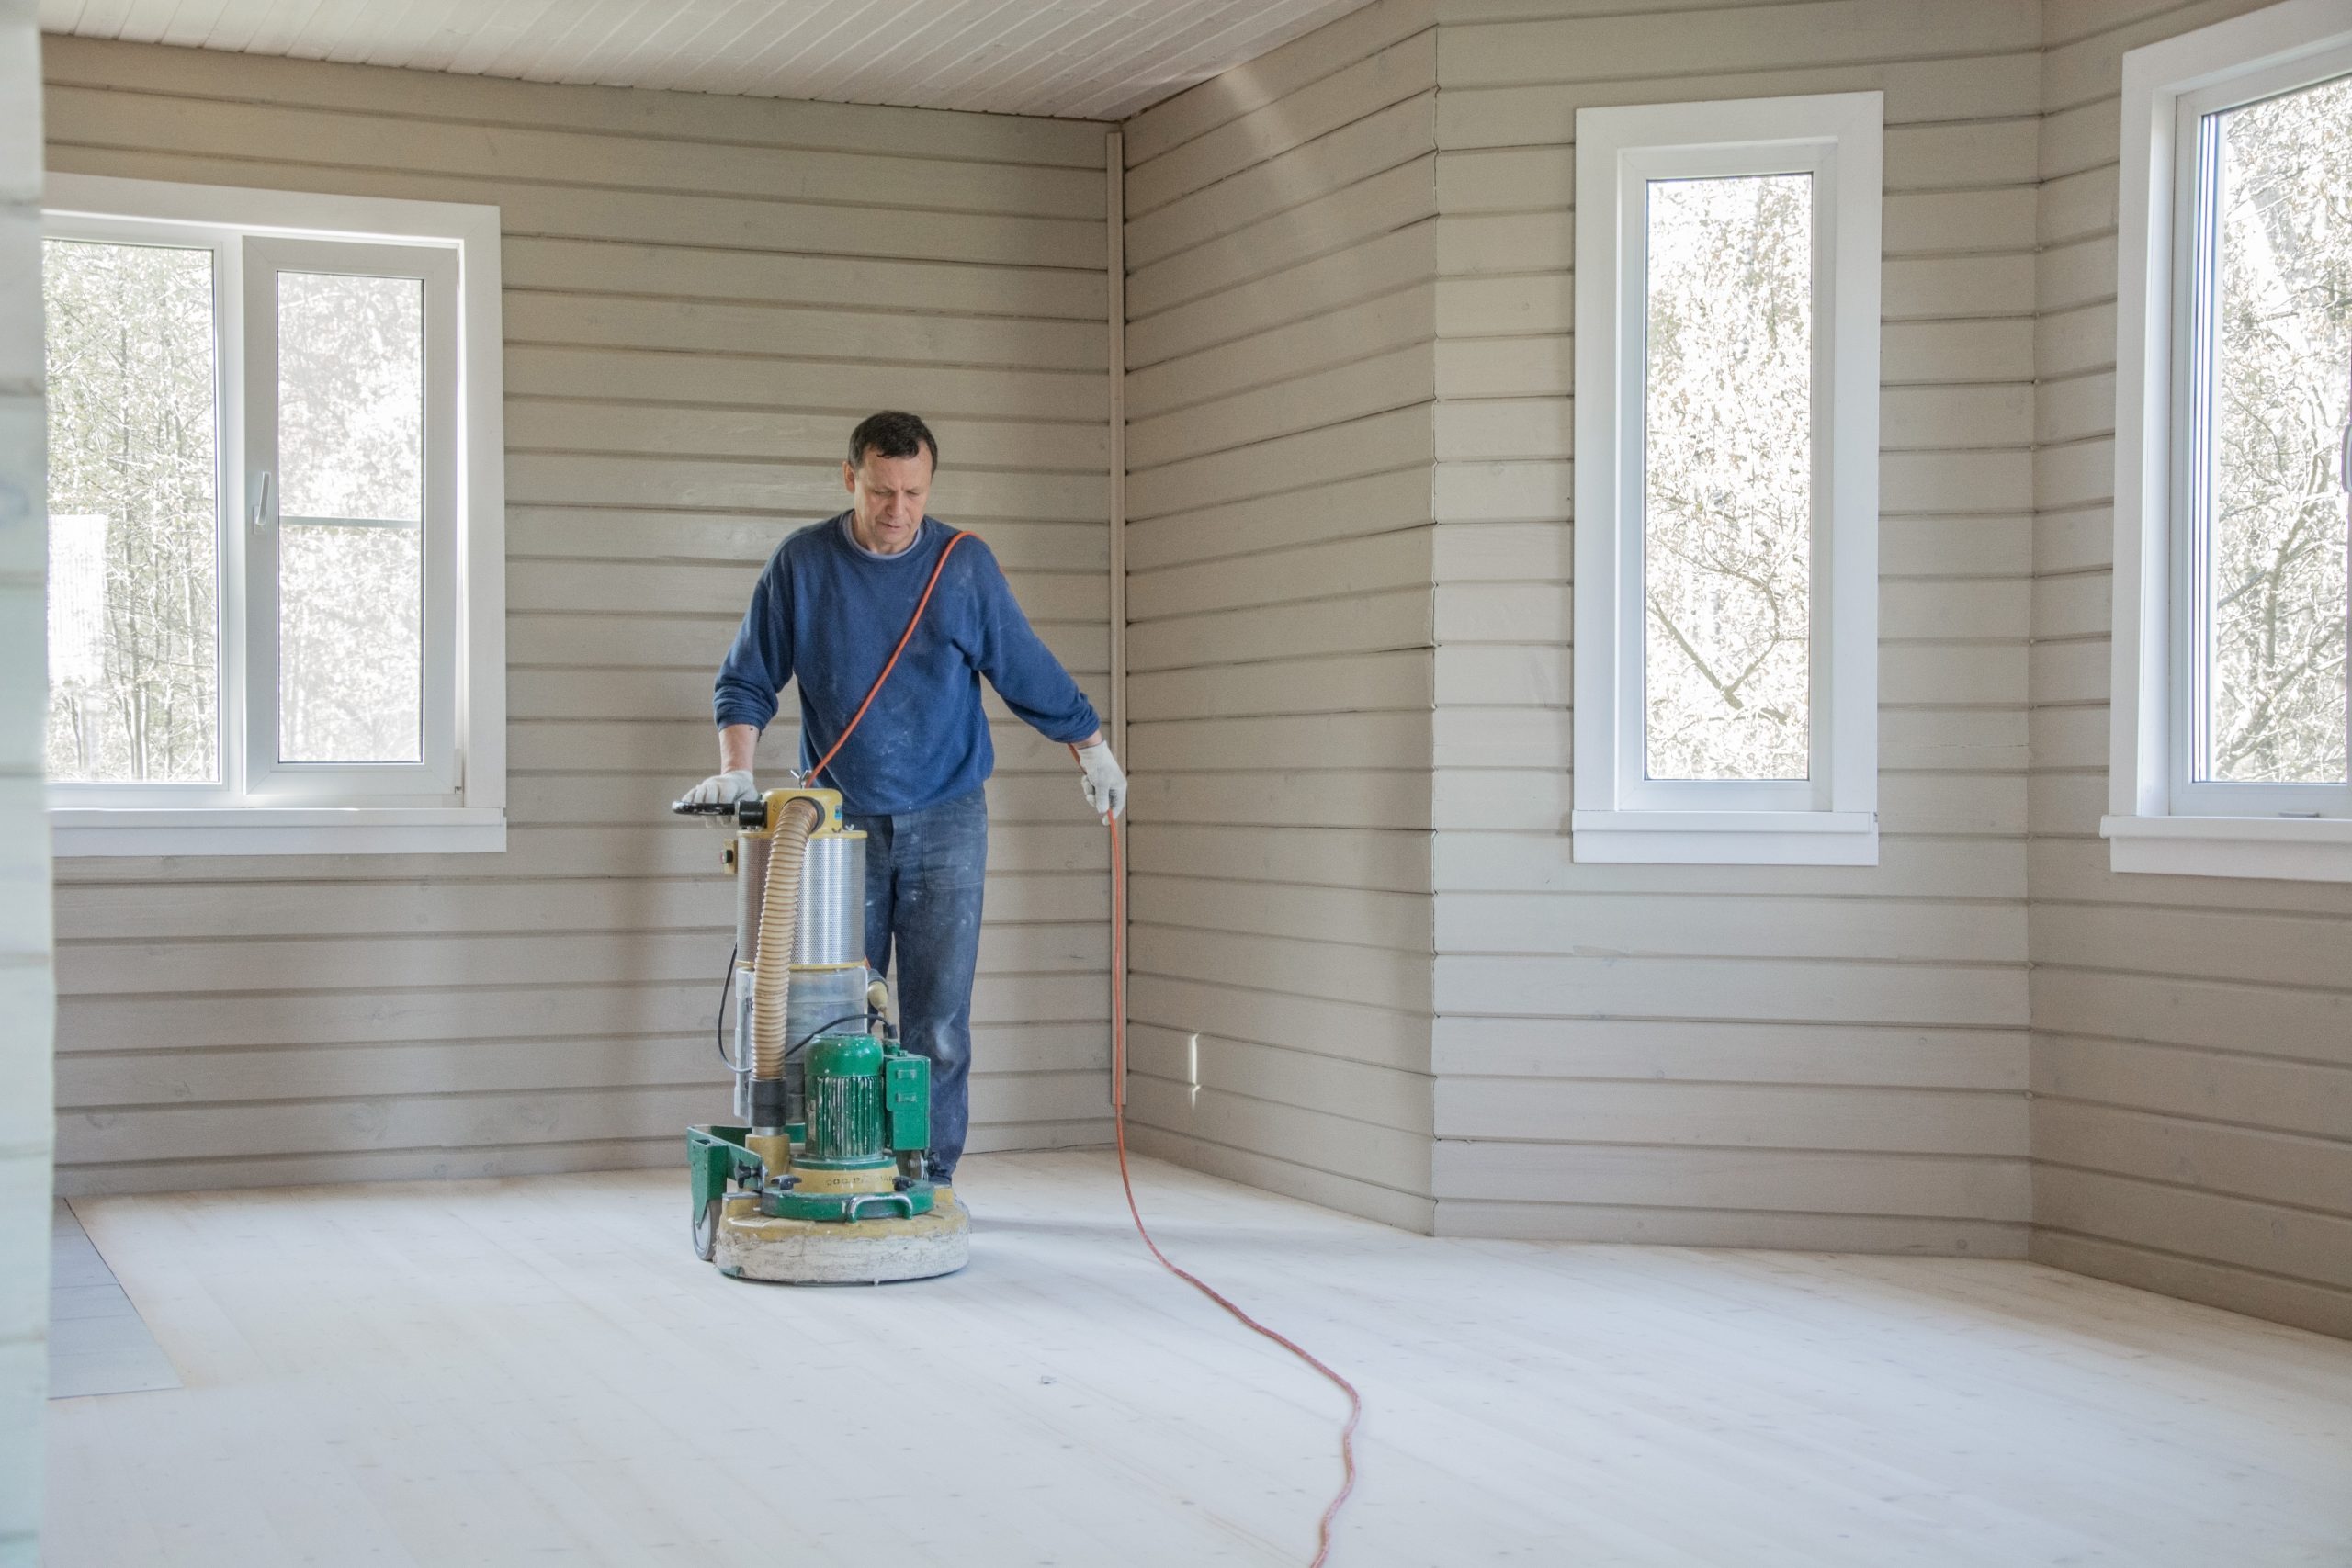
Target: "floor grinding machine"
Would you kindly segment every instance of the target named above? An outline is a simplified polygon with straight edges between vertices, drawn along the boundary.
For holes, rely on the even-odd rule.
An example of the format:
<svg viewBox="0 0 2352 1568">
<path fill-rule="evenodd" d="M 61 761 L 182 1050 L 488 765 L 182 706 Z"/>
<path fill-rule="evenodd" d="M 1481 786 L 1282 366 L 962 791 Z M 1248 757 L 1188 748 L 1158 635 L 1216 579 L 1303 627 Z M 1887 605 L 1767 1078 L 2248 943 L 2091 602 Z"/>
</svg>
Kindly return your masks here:
<svg viewBox="0 0 2352 1568">
<path fill-rule="evenodd" d="M 737 947 L 733 974 L 735 1122 L 688 1128 L 692 1230 L 697 1255 L 731 1277 L 790 1283 L 876 1283 L 936 1276 L 961 1269 L 967 1258 L 968 1217 L 949 1189 L 929 1180 L 931 1062 L 898 1044 L 887 1018 L 888 987 L 866 965 L 864 935 L 865 834 L 844 827 L 838 791 L 789 787 L 730 805 L 673 805 L 673 812 L 729 818 L 733 829 L 724 859 L 736 883 Z"/>
</svg>

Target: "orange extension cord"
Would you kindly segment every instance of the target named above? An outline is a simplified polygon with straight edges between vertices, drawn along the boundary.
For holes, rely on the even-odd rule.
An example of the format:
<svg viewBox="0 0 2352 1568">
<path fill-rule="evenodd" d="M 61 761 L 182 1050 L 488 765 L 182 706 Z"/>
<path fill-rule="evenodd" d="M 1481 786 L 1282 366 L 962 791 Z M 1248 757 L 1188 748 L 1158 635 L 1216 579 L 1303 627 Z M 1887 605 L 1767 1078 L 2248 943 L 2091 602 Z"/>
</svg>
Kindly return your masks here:
<svg viewBox="0 0 2352 1568">
<path fill-rule="evenodd" d="M 1362 1397 L 1350 1381 L 1294 1340 L 1262 1324 L 1205 1281 L 1169 1259 L 1148 1231 L 1133 1190 L 1127 1153 L 1125 1088 L 1127 1045 L 1124 987 L 1125 974 L 1125 919 L 1122 835 L 1116 817 L 1104 817 L 1110 836 L 1112 872 L 1112 969 L 1113 1077 L 1115 1138 L 1123 1190 L 1137 1233 L 1155 1259 L 1254 1332 L 1283 1348 L 1344 1393 L 1350 1404 L 1340 1444 L 1344 1479 L 1318 1521 L 1317 1546 L 1310 1568 L 1323 1568 L 1329 1555 L 1333 1524 L 1357 1482 L 1352 1441 L 1362 1417 Z M 803 777 L 811 783 L 834 760 L 870 708 L 910 640 L 934 592 L 949 555 L 971 534 L 958 530 L 948 539 L 899 640 L 840 737 Z M 1078 761 L 1078 747 L 1070 745 L 1073 761 Z"/>
<path fill-rule="evenodd" d="M 1133 1190 L 1127 1153 L 1125 1085 L 1127 1046 L 1124 988 L 1125 919 L 1122 837 L 1116 817 L 1105 817 L 1111 842 L 1112 908 L 1112 1013 L 1114 1053 L 1113 1070 L 1114 1123 L 1119 1169 L 1126 1201 L 1137 1233 L 1155 1259 L 1252 1331 L 1283 1348 L 1340 1389 L 1349 1401 L 1349 1415 L 1340 1436 L 1343 1479 L 1318 1522 L 1317 1547 L 1310 1568 L 1322 1568 L 1329 1555 L 1333 1525 L 1357 1482 L 1353 1439 L 1363 1412 L 1360 1393 L 1348 1379 L 1294 1340 L 1263 1324 L 1202 1279 L 1171 1261 L 1158 1246 L 1146 1226 Z M 1075 761 L 1078 748 L 1069 747 Z"/>
</svg>

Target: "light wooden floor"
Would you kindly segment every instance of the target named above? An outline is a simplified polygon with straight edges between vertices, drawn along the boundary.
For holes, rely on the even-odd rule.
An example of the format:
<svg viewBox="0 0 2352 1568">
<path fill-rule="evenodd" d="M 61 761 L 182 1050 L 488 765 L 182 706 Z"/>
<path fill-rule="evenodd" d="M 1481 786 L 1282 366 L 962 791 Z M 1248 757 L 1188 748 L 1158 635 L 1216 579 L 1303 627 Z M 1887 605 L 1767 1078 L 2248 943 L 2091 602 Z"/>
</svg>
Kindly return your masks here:
<svg viewBox="0 0 2352 1568">
<path fill-rule="evenodd" d="M 50 1398 L 162 1390 L 180 1386 L 176 1372 L 67 1205 L 62 1199 L 54 1204 L 51 1240 L 48 1374 Z"/>
<path fill-rule="evenodd" d="M 83 1220 L 184 1377 L 184 1390 L 57 1402 L 53 1420 L 51 1567 L 286 1563 L 1112 1564 L 1303 1563 L 1334 1471 L 1335 1394 L 1154 1268 L 1128 1231 L 1105 1155 L 976 1157 L 960 1183 L 980 1216 L 970 1269 L 929 1285 L 802 1292 L 728 1282 L 688 1254 L 682 1172 L 83 1200 Z M 1431 1241 L 1148 1163 L 1142 1187 L 1163 1245 L 1352 1374 L 1370 1401 L 1362 1487 L 1343 1523 L 1336 1564 L 2352 1564 L 2352 1346 L 2019 1263 Z"/>
</svg>

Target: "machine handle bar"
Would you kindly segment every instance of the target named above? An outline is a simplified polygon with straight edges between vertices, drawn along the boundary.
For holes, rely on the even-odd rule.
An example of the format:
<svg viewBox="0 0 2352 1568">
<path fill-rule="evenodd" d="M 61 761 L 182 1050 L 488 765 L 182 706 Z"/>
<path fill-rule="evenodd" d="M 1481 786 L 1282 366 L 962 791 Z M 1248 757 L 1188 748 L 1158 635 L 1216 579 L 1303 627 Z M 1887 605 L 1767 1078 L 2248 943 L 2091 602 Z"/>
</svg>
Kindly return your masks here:
<svg viewBox="0 0 2352 1568">
<path fill-rule="evenodd" d="M 684 816 L 732 817 L 740 828 L 757 830 L 766 827 L 765 797 L 755 795 L 737 802 L 693 802 L 683 798 L 673 803 L 671 809 L 673 814 Z"/>
</svg>

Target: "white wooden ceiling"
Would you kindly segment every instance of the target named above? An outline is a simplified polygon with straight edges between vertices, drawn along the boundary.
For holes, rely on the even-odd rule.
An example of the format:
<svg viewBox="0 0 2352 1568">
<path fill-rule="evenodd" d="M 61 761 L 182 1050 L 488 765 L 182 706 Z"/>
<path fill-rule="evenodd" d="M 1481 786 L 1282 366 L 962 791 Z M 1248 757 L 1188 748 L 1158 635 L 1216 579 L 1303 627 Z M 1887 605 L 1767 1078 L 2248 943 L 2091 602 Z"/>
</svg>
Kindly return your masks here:
<svg viewBox="0 0 2352 1568">
<path fill-rule="evenodd" d="M 40 26 L 50 32 L 531 80 L 1107 119 L 1122 118 L 1368 2 L 1364 0 L 40 0 Z"/>
</svg>

